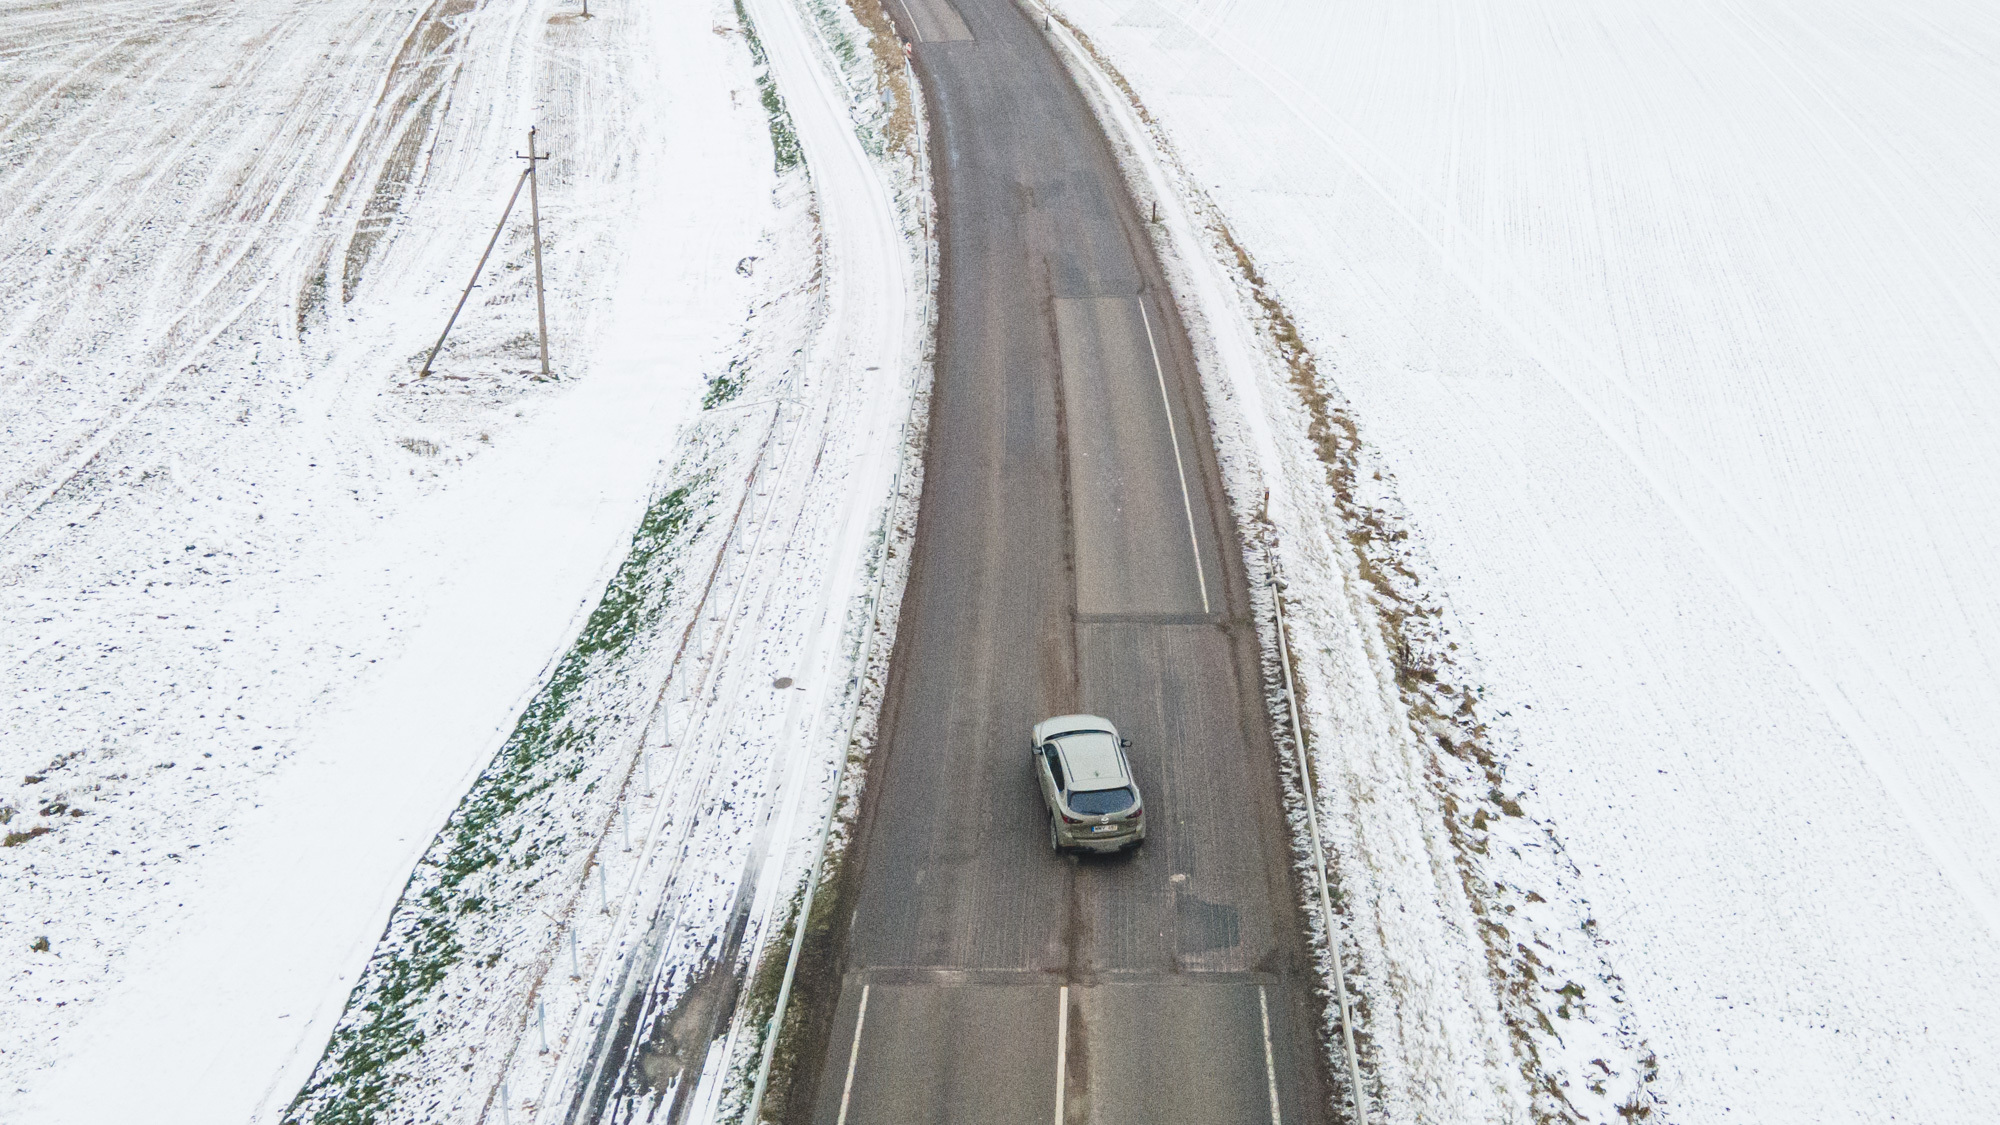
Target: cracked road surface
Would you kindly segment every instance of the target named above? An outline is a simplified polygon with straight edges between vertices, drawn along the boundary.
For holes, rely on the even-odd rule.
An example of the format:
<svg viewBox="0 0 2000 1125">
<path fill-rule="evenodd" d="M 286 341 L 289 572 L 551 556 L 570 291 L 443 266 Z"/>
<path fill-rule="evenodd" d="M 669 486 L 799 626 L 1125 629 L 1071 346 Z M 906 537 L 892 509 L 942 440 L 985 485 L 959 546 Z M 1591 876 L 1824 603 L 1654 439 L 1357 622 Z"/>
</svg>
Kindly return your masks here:
<svg viewBox="0 0 2000 1125">
<path fill-rule="evenodd" d="M 1186 334 L 1101 129 L 1031 15 L 1007 0 L 889 0 L 929 99 L 941 224 L 940 340 L 924 496 L 878 751 L 841 907 L 845 936 L 829 982 L 807 992 L 822 1030 L 793 1087 L 789 1119 L 823 1125 L 1314 1122 L 1329 1118 L 1327 1077 L 1316 1041 L 1323 1005 L 1303 935 L 1245 581 Z M 1131 857 L 1056 857 L 1028 755 L 1031 723 L 1076 710 L 1107 715 L 1134 742 L 1130 757 L 1149 808 L 1150 840 Z"/>
</svg>

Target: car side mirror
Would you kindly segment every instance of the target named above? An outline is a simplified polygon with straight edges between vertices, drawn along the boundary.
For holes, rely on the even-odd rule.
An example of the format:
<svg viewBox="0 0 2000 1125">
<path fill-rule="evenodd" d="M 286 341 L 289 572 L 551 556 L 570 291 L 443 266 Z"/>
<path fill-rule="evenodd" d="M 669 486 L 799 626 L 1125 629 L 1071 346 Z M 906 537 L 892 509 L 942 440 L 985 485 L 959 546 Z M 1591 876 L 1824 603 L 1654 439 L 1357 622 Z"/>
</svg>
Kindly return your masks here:
<svg viewBox="0 0 2000 1125">
<path fill-rule="evenodd" d="M 1130 748 L 1132 744 L 1131 740 L 1128 738 L 1120 738 L 1120 744 L 1122 748 Z"/>
</svg>

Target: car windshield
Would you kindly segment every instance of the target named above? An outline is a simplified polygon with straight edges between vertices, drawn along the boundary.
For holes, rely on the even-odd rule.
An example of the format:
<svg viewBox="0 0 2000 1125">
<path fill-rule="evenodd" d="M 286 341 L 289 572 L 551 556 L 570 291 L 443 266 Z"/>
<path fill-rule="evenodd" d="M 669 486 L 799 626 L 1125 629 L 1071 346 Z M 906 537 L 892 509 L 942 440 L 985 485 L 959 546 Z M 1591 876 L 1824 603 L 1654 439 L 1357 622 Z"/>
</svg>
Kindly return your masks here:
<svg viewBox="0 0 2000 1125">
<path fill-rule="evenodd" d="M 1131 788 L 1122 787 L 1111 789 L 1076 792 L 1068 794 L 1068 805 L 1075 812 L 1087 815 L 1103 815 L 1121 812 L 1131 807 L 1136 799 Z"/>
</svg>

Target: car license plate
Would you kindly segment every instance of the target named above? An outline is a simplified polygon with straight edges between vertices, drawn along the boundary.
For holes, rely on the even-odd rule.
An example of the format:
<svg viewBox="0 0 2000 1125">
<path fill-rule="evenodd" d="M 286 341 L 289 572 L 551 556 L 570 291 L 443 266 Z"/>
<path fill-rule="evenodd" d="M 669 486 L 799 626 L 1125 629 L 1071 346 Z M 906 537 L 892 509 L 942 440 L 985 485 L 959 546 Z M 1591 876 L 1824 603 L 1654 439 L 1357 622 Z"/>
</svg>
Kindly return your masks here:
<svg viewBox="0 0 2000 1125">
<path fill-rule="evenodd" d="M 1092 829 L 1092 833 L 1098 833 L 1115 832 L 1119 826 L 1110 824 L 1096 825 Z"/>
</svg>

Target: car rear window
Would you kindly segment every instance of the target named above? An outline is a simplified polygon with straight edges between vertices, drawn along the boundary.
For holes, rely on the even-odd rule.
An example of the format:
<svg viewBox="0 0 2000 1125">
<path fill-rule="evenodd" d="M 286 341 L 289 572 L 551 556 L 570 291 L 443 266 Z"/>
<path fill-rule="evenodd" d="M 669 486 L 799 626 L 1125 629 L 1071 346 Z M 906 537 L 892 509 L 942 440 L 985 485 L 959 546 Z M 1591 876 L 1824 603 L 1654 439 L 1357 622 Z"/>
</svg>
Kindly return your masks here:
<svg viewBox="0 0 2000 1125">
<path fill-rule="evenodd" d="M 1069 794 L 1067 803 L 1074 812 L 1087 815 L 1103 815 L 1121 812 L 1131 807 L 1135 799 L 1131 788 L 1121 787 L 1112 789 L 1077 792 Z"/>
</svg>

